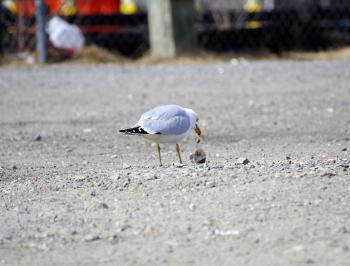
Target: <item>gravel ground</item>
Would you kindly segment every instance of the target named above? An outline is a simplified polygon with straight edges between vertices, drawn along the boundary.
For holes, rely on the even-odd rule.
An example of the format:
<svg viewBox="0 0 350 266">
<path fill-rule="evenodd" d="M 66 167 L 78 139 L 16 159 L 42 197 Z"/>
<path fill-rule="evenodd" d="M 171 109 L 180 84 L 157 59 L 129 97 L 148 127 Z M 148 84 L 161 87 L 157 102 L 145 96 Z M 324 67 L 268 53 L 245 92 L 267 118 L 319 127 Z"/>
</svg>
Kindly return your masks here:
<svg viewBox="0 0 350 266">
<path fill-rule="evenodd" d="M 43 67 L 7 67 L 0 70 L 0 265 L 260 265 L 350 265 L 350 180 L 349 176 L 350 124 L 350 61 L 314 62 L 233 62 L 225 64 L 187 65 L 128 66 L 106 65 L 62 65 Z M 164 167 L 159 169 L 155 146 L 139 138 L 120 135 L 117 130 L 135 124 L 141 113 L 156 105 L 174 103 L 193 108 L 200 115 L 200 124 L 204 135 L 200 147 L 207 152 L 207 165 L 192 165 L 188 158 L 196 148 L 194 137 L 188 138 L 181 146 L 186 166 L 180 167 L 172 164 L 176 159 L 175 147 L 162 145 Z M 248 164 L 242 164 L 244 158 L 250 159 Z"/>
</svg>

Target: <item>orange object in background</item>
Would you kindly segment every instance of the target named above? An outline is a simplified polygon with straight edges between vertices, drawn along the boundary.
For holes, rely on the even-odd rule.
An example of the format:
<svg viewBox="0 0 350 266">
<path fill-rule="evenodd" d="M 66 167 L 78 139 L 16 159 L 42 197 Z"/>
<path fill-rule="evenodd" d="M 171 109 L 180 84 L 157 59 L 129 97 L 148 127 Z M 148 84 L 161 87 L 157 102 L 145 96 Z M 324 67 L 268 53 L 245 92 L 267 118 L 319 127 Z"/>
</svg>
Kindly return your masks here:
<svg viewBox="0 0 350 266">
<path fill-rule="evenodd" d="M 16 3 L 18 14 L 24 15 L 28 16 L 36 14 L 35 13 L 35 5 L 34 1 L 18 0 L 16 0 Z"/>
<path fill-rule="evenodd" d="M 121 12 L 120 11 L 120 0 L 75 0 L 74 2 L 76 6 L 79 15 L 109 15 Z M 35 0 L 16 0 L 17 9 L 19 14 L 22 14 L 26 16 L 34 16 L 36 8 L 35 5 Z M 44 0 L 45 4 L 48 6 L 50 15 L 54 15 L 57 11 L 58 12 L 61 6 L 61 2 L 64 2 L 64 0 Z"/>
<path fill-rule="evenodd" d="M 35 5 L 35 0 L 16 0 L 17 9 L 19 13 L 27 16 L 31 16 L 35 15 L 36 6 Z M 59 0 L 44 0 L 45 3 L 48 7 L 51 15 L 56 13 L 60 7 L 61 3 L 61 1 Z"/>
</svg>

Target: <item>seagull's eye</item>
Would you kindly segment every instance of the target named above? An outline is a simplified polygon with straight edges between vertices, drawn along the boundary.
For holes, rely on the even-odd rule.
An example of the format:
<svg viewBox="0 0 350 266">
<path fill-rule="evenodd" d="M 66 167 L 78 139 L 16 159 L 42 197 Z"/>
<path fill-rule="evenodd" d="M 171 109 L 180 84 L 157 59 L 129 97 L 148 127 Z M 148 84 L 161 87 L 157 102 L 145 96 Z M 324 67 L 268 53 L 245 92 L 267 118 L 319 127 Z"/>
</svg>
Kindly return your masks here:
<svg viewBox="0 0 350 266">
<path fill-rule="evenodd" d="M 196 118 L 196 122 L 200 121 L 199 120 L 199 118 Z"/>
</svg>

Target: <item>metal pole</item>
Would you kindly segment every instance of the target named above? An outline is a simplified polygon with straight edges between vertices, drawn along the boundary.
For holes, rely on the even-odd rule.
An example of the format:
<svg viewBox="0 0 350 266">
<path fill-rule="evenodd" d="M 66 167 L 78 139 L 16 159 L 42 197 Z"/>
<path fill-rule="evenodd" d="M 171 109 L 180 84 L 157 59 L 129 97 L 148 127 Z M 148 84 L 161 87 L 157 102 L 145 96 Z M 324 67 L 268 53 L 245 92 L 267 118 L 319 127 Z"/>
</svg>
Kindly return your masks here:
<svg viewBox="0 0 350 266">
<path fill-rule="evenodd" d="M 45 28 L 46 22 L 46 18 L 45 20 L 46 14 L 46 10 L 45 5 L 43 0 L 35 0 L 36 8 L 36 47 L 38 62 L 44 64 L 42 63 L 46 63 L 47 59 L 47 44 Z"/>
<path fill-rule="evenodd" d="M 4 46 L 3 48 L 3 37 L 5 29 L 4 30 L 5 25 L 4 27 L 4 20 L 3 22 L 4 18 L 5 20 L 3 10 L 3 6 L 1 3 L 0 8 L 0 65 L 2 62 L 2 56 L 4 51 L 3 50 Z"/>
</svg>

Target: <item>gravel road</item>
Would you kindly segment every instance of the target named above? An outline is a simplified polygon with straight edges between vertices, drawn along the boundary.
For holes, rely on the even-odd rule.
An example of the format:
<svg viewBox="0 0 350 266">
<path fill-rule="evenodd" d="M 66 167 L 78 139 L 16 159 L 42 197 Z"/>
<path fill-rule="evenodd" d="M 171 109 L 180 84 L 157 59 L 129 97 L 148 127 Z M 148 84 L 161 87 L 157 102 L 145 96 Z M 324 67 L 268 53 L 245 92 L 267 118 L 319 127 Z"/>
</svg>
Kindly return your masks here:
<svg viewBox="0 0 350 266">
<path fill-rule="evenodd" d="M 350 265 L 350 157 L 350 61 L 308 62 L 270 61 L 248 62 L 232 61 L 231 63 L 196 65 L 126 65 L 58 65 L 43 67 L 0 67 L 0 265 L 263 265 Z M 175 147 L 162 145 L 164 168 L 158 168 L 156 147 L 140 138 L 120 135 L 117 130 L 134 124 L 143 112 L 157 105 L 173 103 L 192 108 L 199 114 L 203 137 L 200 147 L 207 152 L 207 165 L 192 165 L 188 157 L 197 147 L 192 136 L 181 144 L 185 166 L 177 167 Z M 246 164 L 242 163 L 245 158 L 250 161 Z"/>
</svg>

